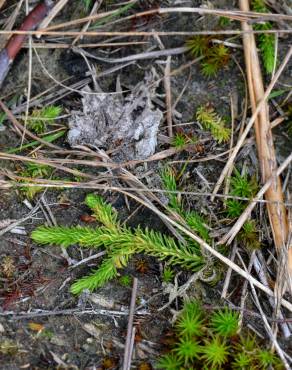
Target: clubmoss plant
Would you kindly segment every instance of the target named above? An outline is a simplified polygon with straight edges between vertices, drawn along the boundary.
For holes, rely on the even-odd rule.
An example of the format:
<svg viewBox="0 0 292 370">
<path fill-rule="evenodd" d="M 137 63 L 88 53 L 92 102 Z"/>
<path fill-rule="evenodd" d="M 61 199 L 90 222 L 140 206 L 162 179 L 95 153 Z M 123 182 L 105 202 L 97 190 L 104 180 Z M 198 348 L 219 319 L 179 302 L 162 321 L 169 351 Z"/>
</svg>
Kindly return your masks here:
<svg viewBox="0 0 292 370">
<path fill-rule="evenodd" d="M 201 64 L 202 74 L 206 77 L 210 78 L 215 76 L 218 72 L 221 69 L 227 65 L 230 59 L 230 54 L 228 48 L 222 44 L 213 44 L 211 36 L 195 36 L 186 41 L 186 45 L 188 49 L 190 54 L 194 57 L 199 57 L 203 56 L 204 58 Z"/>
<path fill-rule="evenodd" d="M 84 227 L 77 226 L 73 227 L 52 227 L 42 226 L 33 231 L 31 236 L 33 240 L 40 244 L 55 245 L 66 247 L 77 244 L 85 248 L 95 248 L 105 247 L 108 256 L 102 261 L 97 270 L 93 270 L 91 274 L 80 279 L 72 285 L 71 290 L 72 294 L 80 294 L 85 288 L 91 291 L 103 285 L 118 275 L 118 269 L 122 268 L 127 265 L 130 258 L 136 253 L 144 253 L 156 257 L 162 261 L 167 260 L 169 265 L 178 265 L 182 267 L 196 271 L 200 270 L 205 264 L 203 256 L 197 252 L 197 254 L 186 245 L 181 244 L 172 238 L 155 231 L 138 227 L 133 230 L 123 225 L 118 221 L 116 210 L 99 196 L 91 194 L 86 197 L 86 204 L 93 212 L 95 219 L 103 225 L 96 228 Z"/>
<path fill-rule="evenodd" d="M 206 227 L 206 223 L 202 216 L 193 210 L 187 211 L 184 208 L 182 199 L 178 193 L 179 187 L 177 183 L 175 172 L 173 168 L 168 166 L 163 169 L 160 175 L 164 188 L 167 192 L 167 195 L 169 199 L 169 205 L 170 210 L 177 212 L 191 229 L 198 233 L 200 237 L 206 241 L 210 240 L 208 228 Z"/>
<path fill-rule="evenodd" d="M 210 131 L 210 132 L 214 139 L 220 143 L 228 141 L 230 139 L 231 129 L 227 128 L 224 120 L 215 112 L 214 108 L 209 105 L 201 106 L 197 109 L 196 118 L 201 125 L 202 125 L 204 129 Z"/>
<path fill-rule="evenodd" d="M 249 178 L 246 172 L 242 174 L 236 169 L 235 169 L 233 174 L 230 179 L 230 195 L 237 197 L 246 198 L 250 199 L 256 194 L 258 187 L 255 177 Z M 225 203 L 227 216 L 230 218 L 234 218 L 239 217 L 245 208 L 247 203 L 247 201 L 235 199 L 228 199 Z"/>
<path fill-rule="evenodd" d="M 178 187 L 175 173 L 174 169 L 168 166 L 161 171 L 160 176 L 164 187 L 167 192 L 167 195 L 169 199 L 169 204 L 168 204 L 170 208 L 179 214 L 183 212 L 181 199 L 177 193 L 178 191 Z"/>
<path fill-rule="evenodd" d="M 266 33 L 262 33 L 257 36 L 258 43 L 261 53 L 265 70 L 268 74 L 272 73 L 274 69 L 275 59 L 275 35 Z M 268 13 L 268 10 L 265 4 L 265 0 L 252 0 L 252 9 L 257 12 L 264 13 Z M 272 29 L 272 23 L 268 22 L 262 22 L 254 26 L 254 29 L 263 31 Z"/>
</svg>

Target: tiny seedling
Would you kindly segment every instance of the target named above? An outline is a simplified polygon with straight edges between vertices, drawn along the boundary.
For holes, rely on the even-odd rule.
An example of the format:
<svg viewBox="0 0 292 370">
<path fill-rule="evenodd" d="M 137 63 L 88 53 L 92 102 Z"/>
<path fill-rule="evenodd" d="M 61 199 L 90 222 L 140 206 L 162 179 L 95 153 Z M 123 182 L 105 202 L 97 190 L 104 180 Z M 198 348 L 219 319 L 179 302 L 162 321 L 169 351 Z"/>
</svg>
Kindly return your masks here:
<svg viewBox="0 0 292 370">
<path fill-rule="evenodd" d="M 232 368 L 236 370 L 240 370 L 247 369 L 245 370 L 252 369 L 252 360 L 250 354 L 243 352 L 239 352 L 234 358 L 234 360 L 232 364 Z"/>
<path fill-rule="evenodd" d="M 278 360 L 280 359 L 273 353 L 267 350 L 263 349 L 258 349 L 258 350 L 255 356 L 257 358 L 258 362 L 262 369 L 268 369 L 272 366 L 280 365 L 282 363 Z"/>
<path fill-rule="evenodd" d="M 228 141 L 230 139 L 231 129 L 227 128 L 224 120 L 215 112 L 214 108 L 209 105 L 201 106 L 197 109 L 196 118 L 201 125 L 202 125 L 204 129 L 210 131 L 210 132 L 214 139 L 220 143 Z"/>
<path fill-rule="evenodd" d="M 204 332 L 202 331 L 204 322 L 203 319 L 203 313 L 200 305 L 195 301 L 190 301 L 185 303 L 184 307 L 176 322 L 176 329 L 181 336 L 188 337 L 200 336 Z"/>
<path fill-rule="evenodd" d="M 173 279 L 175 274 L 174 273 L 174 272 L 171 267 L 167 266 L 165 266 L 162 272 L 162 281 L 165 283 L 170 283 Z"/>
<path fill-rule="evenodd" d="M 177 356 L 178 360 L 183 362 L 185 366 L 190 365 L 194 360 L 199 358 L 200 356 L 201 348 L 199 344 L 197 342 L 190 338 L 185 337 L 181 337 L 178 342 L 176 347 L 174 350 Z"/>
<path fill-rule="evenodd" d="M 202 350 L 203 354 L 201 357 L 205 362 L 208 368 L 213 369 L 219 369 L 228 361 L 229 351 L 229 345 L 225 342 L 226 341 L 218 336 L 216 336 L 205 341 L 205 344 Z"/>
<path fill-rule="evenodd" d="M 171 210 L 173 210 L 178 213 L 181 214 L 182 210 L 181 197 L 179 197 L 178 190 L 177 182 L 175 172 L 173 168 L 167 166 L 161 171 L 160 175 L 163 185 L 164 189 L 167 191 L 167 195 L 169 199 L 169 203 L 168 206 L 169 206 Z"/>
<path fill-rule="evenodd" d="M 211 326 L 213 329 L 213 331 L 223 337 L 231 337 L 236 335 L 239 328 L 238 325 L 239 320 L 239 316 L 238 313 L 227 308 L 225 310 L 221 310 L 213 313 L 211 317 Z"/>
<path fill-rule="evenodd" d="M 171 354 L 167 354 L 161 357 L 156 365 L 157 370 L 158 369 L 167 370 L 178 370 L 182 368 L 183 362 L 179 360 L 177 356 L 175 354 L 169 353 Z"/>
<path fill-rule="evenodd" d="M 201 64 L 202 74 L 206 77 L 210 78 L 215 76 L 218 72 L 221 69 L 227 65 L 230 59 L 230 54 L 228 48 L 222 44 L 213 44 L 210 36 L 195 36 L 186 41 L 186 45 L 191 55 L 195 57 L 199 57 L 203 56 L 204 58 Z"/>
<path fill-rule="evenodd" d="M 259 236 L 257 228 L 257 225 L 255 220 L 249 220 L 247 221 L 246 221 L 241 230 L 238 234 L 238 239 L 246 248 L 251 250 L 258 249 L 260 248 L 261 244 L 259 240 Z"/>
<path fill-rule="evenodd" d="M 20 172 L 20 176 L 23 177 L 34 178 L 43 177 L 47 178 L 51 175 L 52 171 L 51 167 L 43 164 L 35 163 L 31 163 L 27 162 L 29 163 L 25 163 L 23 170 Z M 32 187 L 23 185 L 20 189 L 21 194 L 30 200 L 32 200 L 35 196 L 35 195 L 41 191 L 42 191 L 43 187 L 41 186 L 34 186 Z M 20 182 L 22 182 L 21 179 Z"/>
<path fill-rule="evenodd" d="M 173 147 L 180 149 L 186 146 L 188 142 L 188 139 L 185 134 L 179 132 L 175 134 L 172 140 L 172 143 L 171 143 Z"/>
<path fill-rule="evenodd" d="M 239 327 L 239 314 L 227 308 L 212 313 L 210 318 L 206 310 L 202 309 L 199 302 L 193 300 L 185 302 L 183 308 L 174 325 L 174 337 L 170 345 L 170 351 L 162 356 L 158 361 L 155 368 L 166 370 L 214 369 L 234 369 L 247 370 L 254 369 L 263 370 L 269 368 L 281 368 L 279 358 L 274 354 L 264 348 L 260 347 L 255 338 L 249 331 L 241 334 L 240 336 L 237 332 Z"/>
<path fill-rule="evenodd" d="M 59 106 L 49 106 L 41 109 L 35 109 L 31 114 L 27 122 L 27 127 L 35 132 L 35 133 L 40 134 L 45 133 L 47 124 L 52 124 L 61 113 L 63 109 Z"/>
<path fill-rule="evenodd" d="M 246 172 L 242 174 L 236 169 L 235 169 L 233 174 L 230 179 L 230 195 L 237 197 L 246 198 L 250 199 L 255 195 L 258 189 L 258 185 L 255 177 L 249 178 Z M 247 201 L 235 199 L 229 199 L 225 201 L 226 208 L 226 212 L 228 217 L 233 218 L 239 217 L 245 208 L 247 203 Z"/>
<path fill-rule="evenodd" d="M 118 279 L 118 280 L 121 285 L 126 287 L 130 287 L 132 284 L 133 278 L 129 275 L 124 275 L 122 276 Z"/>
</svg>

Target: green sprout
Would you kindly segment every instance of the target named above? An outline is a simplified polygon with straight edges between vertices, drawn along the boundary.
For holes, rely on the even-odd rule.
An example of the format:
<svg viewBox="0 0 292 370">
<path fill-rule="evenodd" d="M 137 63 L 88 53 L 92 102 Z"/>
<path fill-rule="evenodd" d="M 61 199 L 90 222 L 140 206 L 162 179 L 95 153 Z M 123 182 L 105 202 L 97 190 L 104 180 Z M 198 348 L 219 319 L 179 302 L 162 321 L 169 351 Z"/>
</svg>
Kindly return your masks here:
<svg viewBox="0 0 292 370">
<path fill-rule="evenodd" d="M 20 173 L 19 175 L 22 177 L 36 178 L 40 177 L 47 178 L 51 175 L 52 171 L 52 167 L 43 164 L 37 163 L 31 163 L 29 162 L 24 164 L 25 167 L 23 169 Z M 30 200 L 31 200 L 35 197 L 37 193 L 41 192 L 43 188 L 42 186 L 32 186 L 34 187 L 24 185 L 20 187 L 20 191 L 24 196 Z M 22 180 L 19 181 L 22 182 Z"/>
<path fill-rule="evenodd" d="M 193 360 L 198 359 L 200 356 L 201 346 L 195 341 L 193 339 L 181 337 L 174 351 L 176 353 L 178 360 L 183 361 L 184 361 L 185 366 L 186 365 L 190 364 Z"/>
<path fill-rule="evenodd" d="M 195 36 L 186 41 L 186 45 L 191 55 L 195 57 L 204 57 L 203 62 L 201 62 L 202 72 L 204 76 L 208 77 L 212 77 L 216 75 L 220 69 L 227 65 L 230 59 L 230 54 L 228 48 L 222 44 L 213 44 L 210 36 Z"/>
<path fill-rule="evenodd" d="M 162 281 L 166 283 L 170 283 L 173 279 L 175 274 L 174 275 L 174 271 L 170 268 L 172 267 L 166 266 L 165 266 L 162 273 Z"/>
<path fill-rule="evenodd" d="M 202 349 L 203 354 L 201 358 L 206 361 L 206 365 L 208 365 L 210 369 L 216 369 L 221 367 L 228 361 L 228 357 L 230 353 L 229 348 L 229 347 L 225 341 L 218 336 L 215 336 L 214 338 L 205 341 L 205 345 Z"/>
<path fill-rule="evenodd" d="M 195 301 L 190 301 L 185 303 L 184 307 L 180 315 L 177 320 L 175 325 L 176 329 L 180 336 L 188 337 L 199 336 L 202 334 L 203 323 L 204 323 L 202 310 L 199 304 Z"/>
<path fill-rule="evenodd" d="M 265 350 L 258 350 L 255 356 L 258 361 L 259 364 L 262 369 L 267 369 L 274 365 L 274 366 L 278 364 L 279 364 L 279 360 L 277 356 L 273 353 L 271 351 Z"/>
<path fill-rule="evenodd" d="M 180 149 L 186 146 L 188 142 L 186 135 L 185 135 L 181 133 L 176 133 L 172 139 L 172 146 L 176 148 Z"/>
<path fill-rule="evenodd" d="M 230 310 L 232 309 L 225 308 L 224 310 L 220 310 L 216 312 L 213 313 L 211 317 L 211 326 L 214 332 L 222 336 L 223 337 L 231 337 L 236 335 L 239 328 L 239 315 L 237 312 Z"/>
<path fill-rule="evenodd" d="M 160 174 L 163 185 L 166 191 L 168 192 L 167 195 L 169 199 L 169 207 L 173 210 L 174 210 L 180 214 L 182 212 L 182 208 L 181 199 L 176 192 L 177 192 L 177 186 L 176 179 L 174 171 L 171 167 L 165 167 L 161 172 Z"/>
<path fill-rule="evenodd" d="M 160 358 L 156 366 L 157 369 L 168 370 L 177 370 L 181 369 L 182 365 L 183 365 L 184 361 L 179 360 L 175 355 L 170 353 L 171 354 L 166 354 Z"/>
<path fill-rule="evenodd" d="M 59 106 L 49 106 L 41 109 L 37 109 L 33 110 L 33 111 L 29 117 L 27 124 L 28 128 L 33 130 L 35 133 L 40 134 L 44 133 L 46 129 L 46 125 L 48 124 L 52 124 L 61 113 L 63 109 Z"/>
<path fill-rule="evenodd" d="M 254 220 L 248 220 L 250 221 L 246 221 L 242 228 L 242 229 L 238 234 L 238 240 L 240 240 L 244 246 L 248 249 L 254 250 L 255 249 L 259 249 L 261 245 L 259 238 L 256 221 Z"/>
<path fill-rule="evenodd" d="M 204 106 L 200 106 L 197 110 L 196 114 L 196 118 L 202 125 L 204 129 L 209 130 L 214 139 L 220 143 L 228 141 L 230 137 L 231 130 L 225 126 L 225 122 L 215 111 L 210 105 L 206 105 Z"/>
<path fill-rule="evenodd" d="M 252 369 L 252 357 L 249 353 L 241 352 L 236 355 L 232 364 L 232 365 L 234 369 L 243 370 L 247 370 Z"/>
<path fill-rule="evenodd" d="M 133 279 L 130 275 L 125 275 L 121 276 L 118 280 L 121 285 L 127 287 L 131 286 Z"/>
<path fill-rule="evenodd" d="M 228 218 L 236 218 L 240 216 L 246 207 L 244 203 L 238 200 L 234 199 L 227 199 L 225 203 L 226 205 L 226 214 Z"/>
</svg>

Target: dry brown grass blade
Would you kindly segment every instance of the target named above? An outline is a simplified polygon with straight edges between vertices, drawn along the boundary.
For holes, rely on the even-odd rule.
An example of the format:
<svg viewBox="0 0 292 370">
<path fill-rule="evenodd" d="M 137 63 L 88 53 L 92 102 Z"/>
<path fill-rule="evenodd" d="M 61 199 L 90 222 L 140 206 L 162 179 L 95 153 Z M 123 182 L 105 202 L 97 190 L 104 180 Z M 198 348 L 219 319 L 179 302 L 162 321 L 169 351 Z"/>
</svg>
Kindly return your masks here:
<svg viewBox="0 0 292 370">
<path fill-rule="evenodd" d="M 269 115 L 268 103 L 265 101 L 258 113 L 255 125 L 256 141 L 261 169 L 262 181 L 266 182 L 269 178 L 274 177 L 272 184 L 265 194 L 265 198 L 273 203 L 267 203 L 267 208 L 275 245 L 278 251 L 282 249 L 286 243 L 288 232 L 288 224 L 287 213 L 285 207 L 282 203 L 284 198 L 283 195 L 281 182 L 279 177 L 275 176 L 277 169 L 277 164 Z M 247 69 L 247 75 L 252 111 L 256 111 L 257 102 L 261 101 L 264 96 L 264 88 L 257 49 L 254 35 L 246 33 L 243 37 L 244 52 Z M 240 0 L 239 2 L 241 11 L 249 11 L 249 5 L 248 0 Z M 244 21 L 241 28 L 245 31 L 251 31 L 251 26 Z M 282 204 L 277 204 L 273 202 L 279 202 Z M 292 269 L 292 265 L 289 267 Z"/>
<path fill-rule="evenodd" d="M 136 36 L 142 37 L 163 36 L 168 37 L 185 36 L 189 37 L 199 35 L 242 35 L 246 33 L 259 34 L 265 33 L 268 34 L 292 34 L 292 29 L 271 29 L 269 30 L 254 30 L 249 32 L 245 32 L 241 30 L 217 30 L 195 31 L 89 31 L 85 32 L 79 31 L 52 31 L 40 30 L 30 31 L 14 30 L 8 31 L 4 30 L 0 30 L 0 35 L 22 35 L 33 36 L 44 35 L 51 36 L 70 37 L 75 37 L 80 35 L 85 37 L 89 37 L 110 36 L 108 37 L 121 36 L 127 37 Z"/>
<path fill-rule="evenodd" d="M 164 81 L 164 85 L 166 97 L 166 115 L 168 130 L 168 134 L 170 138 L 173 136 L 172 117 L 172 104 L 171 83 L 170 79 L 171 69 L 171 56 L 168 56 L 167 59 L 166 63 Z"/>
<path fill-rule="evenodd" d="M 54 6 L 49 13 L 45 19 L 40 23 L 39 28 L 46 28 L 51 22 L 58 14 L 63 8 L 66 4 L 67 4 L 68 0 L 59 0 Z"/>
<path fill-rule="evenodd" d="M 0 10 L 2 8 L 6 1 L 7 0 L 0 0 Z"/>
</svg>

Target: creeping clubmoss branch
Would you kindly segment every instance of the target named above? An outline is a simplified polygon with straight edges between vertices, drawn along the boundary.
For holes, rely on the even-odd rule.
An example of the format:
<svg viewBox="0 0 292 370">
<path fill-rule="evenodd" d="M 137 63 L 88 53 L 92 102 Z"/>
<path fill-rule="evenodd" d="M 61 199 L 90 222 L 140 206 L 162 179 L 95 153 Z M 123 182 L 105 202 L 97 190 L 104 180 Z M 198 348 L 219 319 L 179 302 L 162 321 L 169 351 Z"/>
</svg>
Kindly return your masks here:
<svg viewBox="0 0 292 370">
<path fill-rule="evenodd" d="M 65 247 L 76 244 L 86 248 L 96 248 L 105 247 L 107 251 L 107 256 L 101 264 L 100 267 L 89 275 L 80 279 L 72 285 L 71 290 L 73 294 L 78 294 L 85 289 L 93 290 L 103 285 L 110 280 L 116 277 L 119 269 L 127 265 L 129 258 L 136 253 L 144 253 L 156 257 L 161 260 L 166 260 L 169 264 L 178 265 L 196 271 L 200 270 L 204 265 L 204 258 L 186 245 L 181 244 L 170 237 L 155 231 L 138 227 L 133 230 L 125 226 L 121 226 L 117 219 L 117 212 L 107 203 L 101 197 L 91 194 L 86 197 L 86 203 L 92 210 L 96 219 L 103 225 L 97 228 L 82 227 L 78 226 L 74 227 L 50 227 L 42 226 L 33 231 L 31 236 L 33 240 L 40 244 L 57 245 Z"/>
</svg>

